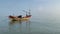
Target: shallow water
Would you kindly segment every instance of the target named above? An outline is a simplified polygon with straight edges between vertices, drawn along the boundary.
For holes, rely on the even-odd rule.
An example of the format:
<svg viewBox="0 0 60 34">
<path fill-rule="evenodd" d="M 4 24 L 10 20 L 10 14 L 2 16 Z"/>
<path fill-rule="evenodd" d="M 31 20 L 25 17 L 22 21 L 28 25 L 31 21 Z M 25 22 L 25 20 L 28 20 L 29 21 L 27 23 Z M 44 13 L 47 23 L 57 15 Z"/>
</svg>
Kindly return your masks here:
<svg viewBox="0 0 60 34">
<path fill-rule="evenodd" d="M 50 20 L 52 19 L 44 18 L 46 19 L 39 17 L 41 18 L 32 18 L 28 21 L 21 21 L 23 22 L 19 21 L 10 21 L 8 20 L 10 19 L 6 18 L 1 17 L 0 24 L 0 34 L 60 34 L 60 22 L 57 18 L 56 20 L 54 19 Z M 4 21 L 4 19 L 5 19 L 5 20 Z"/>
</svg>

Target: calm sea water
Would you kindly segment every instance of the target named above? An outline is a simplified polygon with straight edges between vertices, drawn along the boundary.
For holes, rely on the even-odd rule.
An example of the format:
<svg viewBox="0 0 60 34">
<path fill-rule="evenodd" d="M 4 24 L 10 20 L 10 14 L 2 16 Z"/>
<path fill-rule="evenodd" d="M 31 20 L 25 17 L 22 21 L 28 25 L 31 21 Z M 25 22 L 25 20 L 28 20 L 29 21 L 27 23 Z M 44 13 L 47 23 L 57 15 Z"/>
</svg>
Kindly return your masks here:
<svg viewBox="0 0 60 34">
<path fill-rule="evenodd" d="M 46 17 L 33 17 L 35 18 L 32 17 L 29 21 L 17 22 L 18 21 L 14 22 L 15 21 L 11 22 L 13 21 L 9 21 L 9 19 L 5 17 L 0 17 L 0 34 L 60 34 L 60 19 L 57 17 L 48 17 L 50 18 Z"/>
</svg>

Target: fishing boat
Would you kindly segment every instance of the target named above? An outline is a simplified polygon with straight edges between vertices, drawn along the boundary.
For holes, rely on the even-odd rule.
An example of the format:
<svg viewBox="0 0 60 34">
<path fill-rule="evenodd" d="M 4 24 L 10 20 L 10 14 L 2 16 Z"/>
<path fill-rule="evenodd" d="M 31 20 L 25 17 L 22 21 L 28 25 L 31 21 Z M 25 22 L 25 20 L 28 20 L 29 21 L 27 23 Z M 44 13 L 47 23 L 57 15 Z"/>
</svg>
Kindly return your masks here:
<svg viewBox="0 0 60 34">
<path fill-rule="evenodd" d="M 10 21 L 11 20 L 18 21 L 22 20 L 20 21 L 25 20 L 29 20 L 31 17 L 31 15 L 27 16 L 24 17 L 20 18 L 19 18 L 16 16 L 9 16 Z"/>
<path fill-rule="evenodd" d="M 28 15 L 26 11 L 26 16 L 22 17 L 20 16 L 22 15 L 18 16 L 11 16 L 10 14 L 9 18 L 10 20 L 15 21 L 20 21 L 29 20 L 31 17 L 31 13 L 29 12 L 28 11 L 29 15 Z"/>
</svg>

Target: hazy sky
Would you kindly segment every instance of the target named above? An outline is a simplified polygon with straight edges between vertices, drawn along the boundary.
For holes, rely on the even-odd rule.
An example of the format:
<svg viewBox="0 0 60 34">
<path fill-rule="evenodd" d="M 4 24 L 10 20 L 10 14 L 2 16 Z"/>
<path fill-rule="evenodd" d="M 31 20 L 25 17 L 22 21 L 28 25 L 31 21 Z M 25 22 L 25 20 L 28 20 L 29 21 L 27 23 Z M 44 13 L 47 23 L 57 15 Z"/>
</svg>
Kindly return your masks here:
<svg viewBox="0 0 60 34">
<path fill-rule="evenodd" d="M 29 8 L 30 8 L 33 15 L 34 15 L 38 14 L 39 17 L 39 14 L 42 15 L 48 15 L 46 14 L 50 15 L 54 13 L 55 14 L 59 13 L 60 11 L 60 0 L 0 0 L 0 13 L 1 17 L 3 14 L 3 16 L 5 15 L 9 15 L 12 14 L 10 15 L 14 14 L 16 15 L 17 13 L 17 15 L 21 14 L 25 14 L 25 13 L 21 11 L 23 10 L 27 10 L 27 12 Z"/>
</svg>

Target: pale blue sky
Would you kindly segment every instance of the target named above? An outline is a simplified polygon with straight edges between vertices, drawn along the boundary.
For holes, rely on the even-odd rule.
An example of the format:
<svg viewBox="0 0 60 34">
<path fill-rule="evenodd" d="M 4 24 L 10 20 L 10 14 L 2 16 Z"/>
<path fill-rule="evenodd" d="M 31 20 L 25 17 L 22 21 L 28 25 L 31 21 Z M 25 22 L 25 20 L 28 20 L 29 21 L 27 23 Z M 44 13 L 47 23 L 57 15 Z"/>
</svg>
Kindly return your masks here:
<svg viewBox="0 0 60 34">
<path fill-rule="evenodd" d="M 44 15 L 51 13 L 49 14 L 53 13 L 51 14 L 55 13 L 53 12 L 57 13 L 55 12 L 59 13 L 60 9 L 60 0 L 0 0 L 0 15 L 3 16 L 1 15 L 5 16 L 4 15 L 6 16 L 11 14 L 11 16 L 14 12 L 14 15 L 24 14 L 22 13 L 26 14 L 25 13 L 21 11 L 24 10 L 28 10 L 30 7 L 32 14 L 33 15 L 34 15 L 38 14 L 39 17 L 39 14 L 41 15 L 45 14 Z"/>
</svg>

